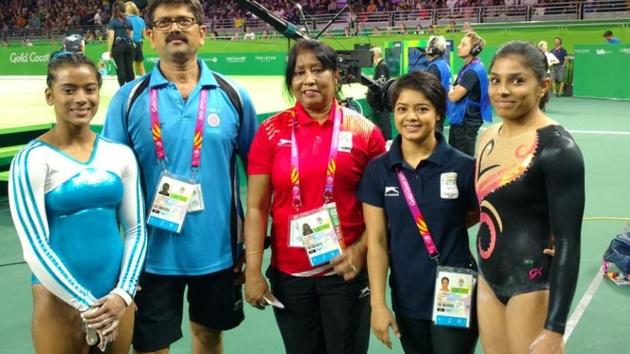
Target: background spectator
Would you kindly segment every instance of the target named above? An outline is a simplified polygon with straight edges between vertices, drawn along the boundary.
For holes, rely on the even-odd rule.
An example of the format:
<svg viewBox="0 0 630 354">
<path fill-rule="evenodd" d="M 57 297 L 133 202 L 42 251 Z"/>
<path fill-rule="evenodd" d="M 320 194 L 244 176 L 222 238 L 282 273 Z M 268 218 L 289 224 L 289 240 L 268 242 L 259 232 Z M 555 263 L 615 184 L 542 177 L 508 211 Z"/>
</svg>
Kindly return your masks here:
<svg viewBox="0 0 630 354">
<path fill-rule="evenodd" d="M 608 44 L 620 44 L 620 40 L 616 37 L 614 36 L 612 31 L 608 30 L 604 32 L 603 36 L 606 40 Z"/>
</svg>

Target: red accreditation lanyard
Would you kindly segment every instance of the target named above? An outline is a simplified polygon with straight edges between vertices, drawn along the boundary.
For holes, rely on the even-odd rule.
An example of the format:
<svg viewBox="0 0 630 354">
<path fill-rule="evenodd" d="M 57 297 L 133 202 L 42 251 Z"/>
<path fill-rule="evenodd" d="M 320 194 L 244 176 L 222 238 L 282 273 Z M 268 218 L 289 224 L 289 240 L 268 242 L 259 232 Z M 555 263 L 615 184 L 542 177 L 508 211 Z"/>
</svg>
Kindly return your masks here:
<svg viewBox="0 0 630 354">
<path fill-rule="evenodd" d="M 333 199 L 334 179 L 336 168 L 336 160 L 340 130 L 340 126 L 342 118 L 341 108 L 335 105 L 330 114 L 334 116 L 333 131 L 330 146 L 329 156 L 326 174 L 326 182 L 324 192 L 324 200 L 326 204 Z M 295 128 L 297 125 L 296 111 L 292 110 L 292 121 L 291 148 L 291 173 L 290 177 L 292 186 L 292 205 L 297 211 L 302 205 L 299 171 L 299 158 L 297 141 L 295 135 Z"/>
<path fill-rule="evenodd" d="M 198 170 L 200 163 L 202 142 L 203 138 L 203 131 L 204 119 L 206 111 L 208 93 L 208 89 L 202 89 L 200 93 L 199 104 L 198 108 L 196 125 L 194 133 L 192 154 L 191 167 L 192 165 L 193 174 Z M 149 90 L 150 98 L 150 114 L 153 140 L 158 161 L 162 164 L 163 169 L 166 169 L 166 163 L 167 159 L 162 138 L 158 109 L 157 90 L 153 88 Z"/>
<path fill-rule="evenodd" d="M 431 234 L 427 226 L 426 221 L 414 197 L 410 186 L 401 168 L 397 168 L 397 176 L 402 189 L 407 204 L 417 226 L 421 237 L 428 252 L 430 258 L 439 263 L 439 253 L 435 244 L 433 241 Z"/>
</svg>

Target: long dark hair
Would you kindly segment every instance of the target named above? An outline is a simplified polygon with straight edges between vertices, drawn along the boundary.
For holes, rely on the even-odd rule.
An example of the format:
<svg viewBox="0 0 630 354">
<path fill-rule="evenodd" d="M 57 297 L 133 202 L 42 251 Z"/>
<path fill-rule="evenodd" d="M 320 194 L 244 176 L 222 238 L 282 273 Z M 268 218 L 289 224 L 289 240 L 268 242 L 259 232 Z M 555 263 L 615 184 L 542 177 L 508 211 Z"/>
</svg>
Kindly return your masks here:
<svg viewBox="0 0 630 354">
<path fill-rule="evenodd" d="M 502 46 L 496 53 L 492 60 L 489 68 L 491 70 L 494 64 L 497 59 L 512 55 L 516 55 L 521 57 L 525 66 L 534 72 L 539 82 L 542 83 L 547 76 L 548 70 L 549 69 L 546 54 L 539 48 L 531 42 L 519 41 L 511 41 Z M 549 99 L 549 94 L 548 92 L 539 100 L 539 108 L 543 110 Z"/>
</svg>

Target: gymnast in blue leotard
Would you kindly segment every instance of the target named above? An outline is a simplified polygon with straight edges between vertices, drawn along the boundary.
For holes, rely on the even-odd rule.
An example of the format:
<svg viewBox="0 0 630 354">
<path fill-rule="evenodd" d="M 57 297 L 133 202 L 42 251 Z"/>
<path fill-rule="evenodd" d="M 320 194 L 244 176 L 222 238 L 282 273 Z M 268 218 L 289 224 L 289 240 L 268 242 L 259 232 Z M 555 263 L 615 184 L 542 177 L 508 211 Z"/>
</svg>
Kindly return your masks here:
<svg viewBox="0 0 630 354">
<path fill-rule="evenodd" d="M 94 344 L 110 353 L 128 353 L 133 325 L 133 308 L 130 308 L 144 260 L 146 240 L 143 199 L 140 190 L 137 165 L 134 155 L 128 147 L 107 140 L 93 133 L 89 125 L 99 106 L 99 90 L 102 80 L 93 62 L 81 55 L 63 53 L 53 58 L 48 65 L 47 86 L 45 93 L 47 103 L 55 108 L 56 126 L 48 132 L 26 145 L 15 157 L 10 168 L 9 195 L 11 214 L 22 246 L 24 257 L 33 273 L 33 294 L 34 300 L 32 329 L 34 349 L 38 353 L 86 353 L 88 345 Z M 83 328 L 89 335 L 81 334 Z"/>
</svg>

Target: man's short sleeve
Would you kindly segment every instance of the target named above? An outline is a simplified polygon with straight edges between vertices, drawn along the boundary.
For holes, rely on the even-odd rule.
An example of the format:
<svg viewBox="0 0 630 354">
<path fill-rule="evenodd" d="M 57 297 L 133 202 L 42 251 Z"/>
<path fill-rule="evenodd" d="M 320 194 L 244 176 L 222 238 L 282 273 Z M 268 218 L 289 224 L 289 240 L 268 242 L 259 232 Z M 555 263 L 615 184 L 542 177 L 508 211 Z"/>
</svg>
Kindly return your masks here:
<svg viewBox="0 0 630 354">
<path fill-rule="evenodd" d="M 248 92 L 238 85 L 236 84 L 242 104 L 243 116 L 239 126 L 238 147 L 239 155 L 243 161 L 247 161 L 248 154 L 258 126 L 257 116 L 253 102 Z"/>
<path fill-rule="evenodd" d="M 116 92 L 109 104 L 102 132 L 101 131 L 102 136 L 109 139 L 126 145 L 130 145 L 128 129 L 128 123 L 126 120 L 126 107 L 130 89 L 131 86 L 127 85 Z"/>
</svg>

